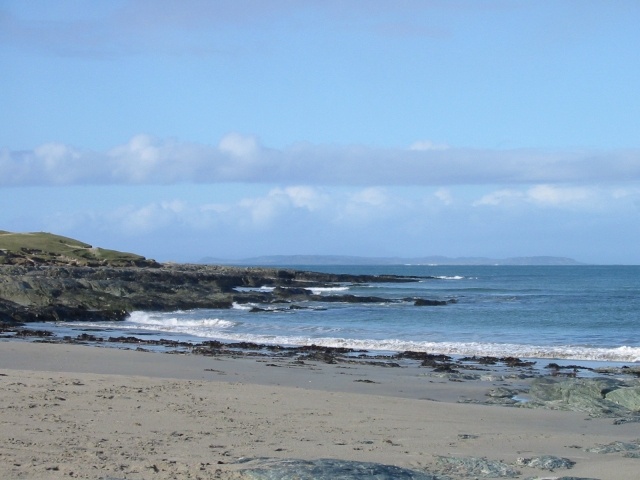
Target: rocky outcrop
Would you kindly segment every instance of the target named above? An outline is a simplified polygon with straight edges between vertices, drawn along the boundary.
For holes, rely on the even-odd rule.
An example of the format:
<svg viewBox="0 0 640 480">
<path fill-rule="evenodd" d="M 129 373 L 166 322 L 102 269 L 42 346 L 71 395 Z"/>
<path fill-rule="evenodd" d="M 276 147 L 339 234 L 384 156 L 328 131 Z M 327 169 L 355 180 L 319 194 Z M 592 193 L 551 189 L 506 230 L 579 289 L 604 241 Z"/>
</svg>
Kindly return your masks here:
<svg viewBox="0 0 640 480">
<path fill-rule="evenodd" d="M 628 421 L 640 421 L 640 382 L 634 378 L 624 380 L 612 378 L 599 377 L 589 378 L 566 378 L 562 379 L 545 377 L 533 380 L 529 392 L 531 399 L 527 406 L 542 406 L 546 408 L 584 412 L 594 417 L 605 417 L 622 418 Z"/>
<path fill-rule="evenodd" d="M 353 303 L 372 302 L 376 303 L 396 301 L 377 297 L 363 297 L 351 295 L 314 295 L 309 288 L 362 283 L 389 282 L 408 282 L 418 280 L 411 277 L 329 274 L 283 269 L 255 268 L 182 264 L 160 264 L 150 267 L 80 266 L 40 266 L 0 265 L 0 321 L 27 322 L 64 319 L 69 320 L 110 320 L 126 318 L 127 312 L 135 310 L 164 311 L 201 308 L 230 308 L 234 302 L 285 303 L 291 305 L 296 301 L 348 302 Z M 239 287 L 265 287 L 274 287 L 273 291 L 246 291 Z"/>
<path fill-rule="evenodd" d="M 292 302 L 307 301 L 365 303 L 395 301 L 383 298 L 348 295 L 315 295 L 308 287 L 323 287 L 341 284 L 418 281 L 419 277 L 403 277 L 391 275 L 364 275 L 330 274 L 272 268 L 255 268 L 183 264 L 162 264 L 136 254 L 94 247 L 78 240 L 45 232 L 15 233 L 0 230 L 0 322 L 11 323 L 58 320 L 115 320 L 125 318 L 130 311 L 139 310 L 168 311 L 182 309 L 211 308 L 230 308 L 234 302 L 245 303 L 286 303 L 291 308 L 297 308 Z M 241 287 L 264 287 L 274 287 L 273 292 L 237 290 Z M 447 303 L 435 300 L 415 299 L 418 304 L 431 305 Z"/>
<path fill-rule="evenodd" d="M 127 310 L 115 308 L 90 308 L 82 304 L 75 306 L 57 304 L 41 305 L 20 305 L 6 300 L 0 299 L 0 323 L 4 323 L 8 325 L 35 322 L 59 321 L 68 319 L 90 321 L 117 320 L 123 320 L 128 314 Z"/>
</svg>

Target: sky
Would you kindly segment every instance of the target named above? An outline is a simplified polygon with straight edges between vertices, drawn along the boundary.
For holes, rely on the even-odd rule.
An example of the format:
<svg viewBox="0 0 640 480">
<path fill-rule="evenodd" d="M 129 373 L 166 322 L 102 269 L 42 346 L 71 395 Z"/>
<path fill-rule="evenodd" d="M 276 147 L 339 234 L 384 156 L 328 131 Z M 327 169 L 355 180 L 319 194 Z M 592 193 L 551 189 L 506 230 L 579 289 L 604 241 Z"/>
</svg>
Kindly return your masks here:
<svg viewBox="0 0 640 480">
<path fill-rule="evenodd" d="M 336 255 L 414 257 L 433 255 L 461 257 L 567 256 L 586 263 L 640 265 L 640 1 L 624 0 L 185 0 L 0 0 L 0 229 L 16 232 L 46 231 L 76 238 L 96 246 L 138 253 L 160 261 L 197 261 L 204 257 L 235 259 L 266 255 Z"/>
</svg>

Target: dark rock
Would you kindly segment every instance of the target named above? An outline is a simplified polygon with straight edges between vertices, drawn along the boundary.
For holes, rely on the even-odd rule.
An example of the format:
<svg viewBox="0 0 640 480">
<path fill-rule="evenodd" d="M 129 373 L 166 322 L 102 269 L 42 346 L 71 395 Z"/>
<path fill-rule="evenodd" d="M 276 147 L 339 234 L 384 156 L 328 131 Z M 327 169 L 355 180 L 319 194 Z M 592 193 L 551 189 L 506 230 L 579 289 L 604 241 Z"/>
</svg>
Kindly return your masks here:
<svg viewBox="0 0 640 480">
<path fill-rule="evenodd" d="M 121 336 L 119 337 L 110 337 L 109 336 L 108 341 L 114 343 L 134 343 L 132 344 L 146 343 L 145 341 L 136 337 L 132 336 Z"/>
<path fill-rule="evenodd" d="M 405 351 L 396 355 L 397 358 L 406 358 L 415 360 L 447 362 L 452 360 L 452 357 L 442 354 L 432 354 L 425 352 Z"/>
<path fill-rule="evenodd" d="M 396 300 L 386 299 L 381 297 L 369 296 L 359 296 L 348 294 L 346 295 L 328 295 L 324 296 L 320 295 L 312 295 L 311 298 L 316 301 L 329 302 L 356 303 L 392 303 Z"/>
<path fill-rule="evenodd" d="M 104 339 L 90 334 L 85 333 L 78 335 L 76 338 L 77 341 L 84 342 L 100 342 L 104 341 Z M 64 338 L 69 338 L 70 340 L 70 337 L 66 337 Z"/>
<path fill-rule="evenodd" d="M 416 298 L 418 299 L 414 299 L 414 306 L 442 306 L 446 305 L 450 303 L 455 303 L 456 301 L 452 299 L 447 301 L 427 299 L 421 298 Z"/>
<path fill-rule="evenodd" d="M 282 297 L 286 298 L 297 297 L 308 297 L 312 295 L 312 291 L 304 288 L 298 287 L 277 287 L 273 290 L 273 294 Z"/>
<path fill-rule="evenodd" d="M 401 368 L 400 364 L 399 364 L 395 362 L 377 361 L 369 361 L 364 363 L 368 364 L 366 365 L 371 365 L 383 367 L 388 368 Z"/>
<path fill-rule="evenodd" d="M 536 361 L 524 361 L 516 357 L 501 357 L 500 360 L 501 362 L 510 367 L 529 367 L 535 365 Z"/>
<path fill-rule="evenodd" d="M 549 369 L 554 376 L 558 376 L 562 375 L 570 377 L 577 377 L 578 372 L 581 370 L 594 371 L 594 369 L 592 368 L 576 365 L 570 365 L 562 366 L 556 363 L 549 363 L 545 368 Z"/>
<path fill-rule="evenodd" d="M 43 330 L 20 329 L 14 333 L 16 337 L 26 338 L 27 337 L 35 337 L 40 338 L 49 337 L 53 336 L 53 333 L 49 331 Z"/>
<path fill-rule="evenodd" d="M 329 364 L 337 364 L 336 357 L 330 353 L 324 352 L 312 352 L 300 357 L 304 360 L 319 361 Z"/>
<path fill-rule="evenodd" d="M 474 356 L 470 357 L 464 357 L 460 360 L 463 362 L 470 362 L 477 363 L 483 365 L 494 365 L 500 363 L 502 363 L 510 367 L 529 367 L 535 365 L 536 362 L 532 361 L 524 361 L 516 357 L 501 357 L 485 356 L 481 357 Z"/>
<path fill-rule="evenodd" d="M 308 345 L 299 347 L 295 347 L 296 350 L 305 351 L 322 351 L 326 353 L 339 354 L 346 354 L 355 352 L 355 350 L 350 348 L 342 347 L 329 347 L 312 344 L 313 345 Z M 362 350 L 358 352 L 367 352 Z"/>
<path fill-rule="evenodd" d="M 226 347 L 229 348 L 247 350 L 260 350 L 266 348 L 266 345 L 253 343 L 254 342 L 234 342 L 236 343 L 232 343 L 226 344 Z"/>
<path fill-rule="evenodd" d="M 604 374 L 627 375 L 633 376 L 640 377 L 640 366 L 636 366 L 630 367 L 625 365 L 621 367 L 601 367 L 592 370 L 598 373 Z"/>
<path fill-rule="evenodd" d="M 453 364 L 446 363 L 444 364 L 439 364 L 434 368 L 434 372 L 451 373 L 459 373 L 459 369 L 458 371 Z"/>
<path fill-rule="evenodd" d="M 486 356 L 480 357 L 472 356 L 474 357 L 465 357 L 461 360 L 463 361 L 476 362 L 482 365 L 494 365 L 498 363 L 499 362 L 499 358 L 490 356 Z"/>
<path fill-rule="evenodd" d="M 295 274 L 293 272 L 285 270 L 279 270 L 277 273 L 277 277 L 280 279 L 291 281 L 295 278 Z"/>
</svg>

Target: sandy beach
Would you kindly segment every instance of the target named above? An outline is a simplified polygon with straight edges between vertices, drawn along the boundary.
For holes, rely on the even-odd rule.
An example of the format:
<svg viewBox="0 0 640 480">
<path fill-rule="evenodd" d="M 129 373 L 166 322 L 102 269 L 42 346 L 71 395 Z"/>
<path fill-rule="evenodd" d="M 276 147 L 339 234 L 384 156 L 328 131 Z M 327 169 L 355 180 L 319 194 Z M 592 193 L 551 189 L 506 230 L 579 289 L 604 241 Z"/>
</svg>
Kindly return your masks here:
<svg viewBox="0 0 640 480">
<path fill-rule="evenodd" d="M 450 465 L 448 458 L 471 458 L 497 462 L 512 469 L 512 478 L 560 478 L 564 476 L 613 480 L 636 479 L 640 460 L 622 452 L 600 453 L 592 449 L 615 442 L 636 442 L 640 436 L 638 423 L 614 424 L 611 418 L 589 418 L 585 413 L 474 404 L 486 398 L 488 390 L 516 382 L 493 376 L 481 381 L 456 381 L 425 374 L 424 369 L 302 362 L 279 358 L 205 357 L 72 345 L 4 341 L 0 343 L 0 477 L 9 479 L 88 478 L 92 479 L 245 478 L 243 471 L 261 459 L 333 459 L 381 463 L 452 479 L 475 478 Z M 527 464 L 527 459 L 550 456 L 571 460 L 572 468 L 550 470 Z"/>
</svg>

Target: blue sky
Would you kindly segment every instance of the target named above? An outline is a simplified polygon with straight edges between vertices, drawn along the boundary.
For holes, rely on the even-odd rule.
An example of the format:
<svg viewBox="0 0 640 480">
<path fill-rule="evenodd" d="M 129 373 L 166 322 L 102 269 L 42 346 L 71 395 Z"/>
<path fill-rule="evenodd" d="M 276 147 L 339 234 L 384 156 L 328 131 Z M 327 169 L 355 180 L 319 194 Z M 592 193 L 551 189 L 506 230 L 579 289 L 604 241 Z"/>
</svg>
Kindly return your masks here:
<svg viewBox="0 0 640 480">
<path fill-rule="evenodd" d="M 373 256 L 569 256 L 588 263 L 640 263 L 640 28 L 640 5 L 637 1 L 435 0 L 295 0 L 205 0 L 0 1 L 0 229 L 15 231 L 52 231 L 104 247 L 132 251 L 160 260 L 195 261 L 205 256 L 236 258 L 274 254 L 333 254 Z"/>
</svg>

